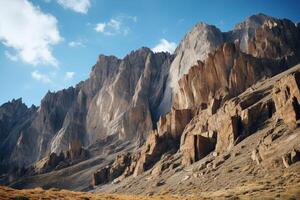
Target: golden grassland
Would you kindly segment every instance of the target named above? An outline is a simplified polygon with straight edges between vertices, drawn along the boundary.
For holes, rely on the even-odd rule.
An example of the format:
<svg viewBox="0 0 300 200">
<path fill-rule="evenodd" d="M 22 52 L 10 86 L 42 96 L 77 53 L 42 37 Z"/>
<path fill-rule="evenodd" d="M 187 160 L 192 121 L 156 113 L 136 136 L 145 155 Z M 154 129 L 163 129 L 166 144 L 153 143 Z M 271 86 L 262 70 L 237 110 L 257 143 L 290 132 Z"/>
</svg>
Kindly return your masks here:
<svg viewBox="0 0 300 200">
<path fill-rule="evenodd" d="M 246 188 L 242 187 L 238 187 L 227 190 L 220 190 L 212 192 L 204 192 L 192 191 L 195 192 L 193 196 L 165 195 L 144 196 L 138 195 L 112 194 L 99 193 L 83 192 L 71 191 L 69 190 L 52 188 L 48 190 L 43 190 L 42 188 L 26 189 L 19 190 L 10 188 L 5 186 L 0 186 L 0 200 L 53 200 L 51 199 L 60 200 L 191 200 L 214 199 L 222 199 L 241 200 L 245 199 L 258 200 L 269 200 L 282 199 L 295 200 L 300 199 L 300 182 L 290 187 L 285 189 L 287 190 L 279 191 L 278 189 L 270 190 L 266 190 L 260 186 L 260 187 L 256 184 L 246 186 Z"/>
<path fill-rule="evenodd" d="M 109 194 L 96 193 L 84 192 L 78 192 L 61 189 L 55 189 L 53 188 L 48 190 L 44 190 L 40 188 L 18 190 L 3 186 L 0 186 L 0 199 L 3 200 L 11 199 L 22 200 L 27 200 L 25 199 L 34 200 L 48 200 L 52 199 L 67 200 L 183 200 L 196 199 L 194 198 L 185 197 L 177 196 L 150 196 L 129 195 Z"/>
</svg>

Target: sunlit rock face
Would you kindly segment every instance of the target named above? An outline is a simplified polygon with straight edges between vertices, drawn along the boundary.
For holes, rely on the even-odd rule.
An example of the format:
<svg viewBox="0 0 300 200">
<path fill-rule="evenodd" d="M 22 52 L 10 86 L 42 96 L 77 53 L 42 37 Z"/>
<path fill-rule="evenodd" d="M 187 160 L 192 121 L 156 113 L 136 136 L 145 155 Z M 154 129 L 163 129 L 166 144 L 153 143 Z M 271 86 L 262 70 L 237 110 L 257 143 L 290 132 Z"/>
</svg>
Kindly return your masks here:
<svg viewBox="0 0 300 200">
<path fill-rule="evenodd" d="M 25 105 L 13 102 L 11 107 L 15 107 L 16 111 L 12 109 L 5 111 L 14 117 L 19 126 L 11 127 L 5 120 L 5 115 L 0 123 L 5 126 L 2 130 L 6 133 L 1 134 L 4 140 L 3 148 L 10 148 L 11 156 L 7 156 L 2 159 L 8 162 L 12 161 L 17 163 L 21 166 L 30 164 L 54 152 L 58 154 L 62 151 L 66 151 L 75 143 L 81 146 L 87 146 L 94 143 L 100 139 L 104 139 L 108 136 L 115 135 L 117 140 L 141 143 L 145 138 L 146 133 L 152 129 L 159 117 L 159 113 L 157 108 L 161 101 L 164 91 L 171 61 L 173 57 L 167 53 L 153 53 L 149 48 L 142 48 L 129 54 L 123 59 L 119 59 L 113 56 L 106 56 L 100 55 L 98 61 L 93 68 L 89 78 L 85 81 L 79 83 L 75 88 L 71 87 L 57 92 L 48 92 L 41 102 L 41 107 L 28 109 Z M 7 105 L 2 105 L 1 110 L 6 109 Z"/>
<path fill-rule="evenodd" d="M 198 65 L 198 61 L 204 62 L 208 58 L 210 53 L 212 53 L 221 45 L 226 42 L 235 43 L 241 52 L 252 55 L 253 57 L 273 59 L 281 59 L 288 58 L 288 65 L 291 66 L 297 63 L 294 59 L 299 55 L 299 26 L 296 26 L 292 21 L 285 19 L 278 19 L 259 13 L 260 14 L 250 16 L 244 21 L 236 25 L 233 30 L 226 32 L 222 32 L 214 26 L 205 24 L 201 22 L 194 26 L 190 32 L 183 39 L 178 46 L 174 54 L 175 56 L 170 68 L 170 72 L 165 93 L 161 105 L 159 107 L 162 113 L 166 113 L 170 111 L 174 96 L 179 91 L 178 82 L 189 70 L 193 66 Z"/>
<path fill-rule="evenodd" d="M 143 137 L 147 132 L 152 129 L 153 123 L 157 121 L 159 116 L 157 107 L 161 100 L 165 85 L 172 56 L 168 54 L 162 53 L 154 54 L 148 48 L 143 48 L 128 55 L 121 61 L 118 64 L 112 78 L 107 80 L 99 91 L 94 97 L 88 107 L 87 118 L 87 131 L 91 140 L 104 137 L 108 134 L 118 134 L 121 139 L 125 139 L 137 137 Z"/>
</svg>

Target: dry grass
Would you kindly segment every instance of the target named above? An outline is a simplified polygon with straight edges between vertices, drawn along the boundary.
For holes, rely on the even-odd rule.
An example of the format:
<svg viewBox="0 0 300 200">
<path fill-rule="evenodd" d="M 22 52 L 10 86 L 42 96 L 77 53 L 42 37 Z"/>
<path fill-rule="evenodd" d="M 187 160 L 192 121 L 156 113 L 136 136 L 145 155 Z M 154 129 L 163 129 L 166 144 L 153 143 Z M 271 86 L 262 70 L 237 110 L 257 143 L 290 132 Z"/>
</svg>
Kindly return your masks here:
<svg viewBox="0 0 300 200">
<path fill-rule="evenodd" d="M 74 191 L 54 189 L 44 190 L 40 188 L 30 189 L 16 190 L 8 187 L 0 186 L 0 200 L 16 199 L 20 198 L 18 199 L 42 200 L 40 199 L 47 200 L 53 199 L 66 200 L 122 200 L 181 200 L 196 199 L 192 198 L 185 197 L 185 198 L 178 196 L 142 196 L 134 195 L 136 196 L 130 195 L 108 194 L 97 193 L 81 192 L 74 192 Z"/>
<path fill-rule="evenodd" d="M 166 195 L 152 196 L 127 195 L 113 194 L 96 193 L 84 192 L 76 192 L 62 189 L 57 189 L 53 188 L 48 190 L 44 190 L 40 188 L 18 190 L 3 186 L 0 186 L 0 200 L 47 200 L 57 199 L 62 200 L 185 200 L 208 199 L 258 199 L 262 200 L 279 199 L 300 199 L 300 184 L 299 183 L 291 187 L 286 190 L 279 192 L 275 189 L 274 191 L 255 184 L 234 188 L 227 190 L 221 190 L 213 192 L 201 192 L 201 194 L 196 195 L 197 191 L 194 191 L 196 196 L 192 197 L 191 196 L 187 197 Z"/>
</svg>

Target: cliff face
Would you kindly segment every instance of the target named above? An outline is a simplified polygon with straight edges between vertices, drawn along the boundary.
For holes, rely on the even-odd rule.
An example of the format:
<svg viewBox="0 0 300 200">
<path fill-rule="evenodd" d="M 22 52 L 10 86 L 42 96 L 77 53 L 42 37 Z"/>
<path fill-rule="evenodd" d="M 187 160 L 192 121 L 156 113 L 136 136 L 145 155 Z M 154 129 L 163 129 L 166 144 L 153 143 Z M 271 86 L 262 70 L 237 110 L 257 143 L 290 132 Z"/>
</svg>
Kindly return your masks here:
<svg viewBox="0 0 300 200">
<path fill-rule="evenodd" d="M 201 23 L 197 24 L 184 38 L 177 47 L 174 60 L 171 65 L 170 69 L 170 73 L 164 98 L 160 106 L 163 114 L 169 112 L 174 101 L 174 97 L 180 90 L 178 82 L 183 75 L 189 73 L 189 69 L 194 66 L 198 65 L 198 61 L 205 62 L 206 59 L 215 57 L 214 52 L 219 46 L 225 43 L 235 43 L 238 51 L 260 58 L 289 60 L 286 65 L 291 66 L 297 63 L 296 54 L 299 55 L 299 27 L 289 20 L 285 19 L 278 19 L 262 14 L 258 14 L 249 17 L 244 21 L 236 25 L 233 30 L 226 32 L 221 32 L 217 27 Z"/>
<path fill-rule="evenodd" d="M 234 45 L 231 43 L 222 45 L 213 52 L 208 54 L 207 58 L 203 62 L 199 61 L 196 65 L 192 66 L 189 70 L 178 82 L 178 88 L 174 96 L 173 104 L 177 109 L 190 108 L 203 104 L 207 104 L 209 97 L 218 99 L 231 97 L 237 95 L 262 78 L 270 77 L 296 64 L 300 61 L 299 56 L 300 54 L 299 33 L 295 24 L 288 20 L 280 20 L 261 15 L 250 17 L 244 22 L 236 26 L 234 31 L 226 33 L 229 40 L 233 40 L 236 37 L 242 37 L 242 39 L 236 39 Z M 248 29 L 247 35 L 243 30 Z M 248 40 L 245 44 L 245 36 Z"/>
<path fill-rule="evenodd" d="M 190 68 L 189 72 L 182 77 L 178 82 L 179 88 L 178 92 L 175 94 L 174 99 L 173 106 L 178 109 L 194 108 L 203 105 L 206 107 L 212 97 L 221 101 L 237 95 L 259 80 L 263 78 L 269 77 L 280 72 L 287 68 L 286 64 L 283 60 L 259 59 L 241 52 L 235 44 L 227 43 L 218 48 L 214 53 L 210 54 L 204 63 L 200 62 L 196 65 Z"/>
<path fill-rule="evenodd" d="M 6 161 L 10 159 L 11 154 L 25 142 L 29 144 L 31 141 L 25 141 L 25 134 L 24 130 L 29 126 L 33 119 L 36 115 L 37 107 L 33 106 L 29 108 L 24 104 L 23 104 L 21 99 L 17 99 L 4 104 L 0 108 L 0 151 L 2 152 L 0 156 L 0 162 L 1 166 L 0 169 L 4 171 L 11 169 L 11 165 Z M 19 164 L 21 157 L 17 157 L 12 160 L 15 165 Z M 29 156 L 31 150 L 27 149 L 30 152 L 26 155 Z"/>
<path fill-rule="evenodd" d="M 7 156 L 1 161 L 4 163 L 16 162 L 20 167 L 24 165 L 26 166 L 48 155 L 52 152 L 59 154 L 61 151 L 72 150 L 74 141 L 79 144 L 77 146 L 87 146 L 112 135 L 116 135 L 116 140 L 125 141 L 129 141 L 133 144 L 137 141 L 137 145 L 143 141 L 147 132 L 151 130 L 158 119 L 158 115 L 157 106 L 161 101 L 172 57 L 170 54 L 162 53 L 153 54 L 149 48 L 143 48 L 132 52 L 123 59 L 119 59 L 112 56 L 100 56 L 96 65 L 94 66 L 89 79 L 80 83 L 74 88 L 70 88 L 56 92 L 48 92 L 42 101 L 40 108 L 31 108 L 32 117 L 28 118 L 27 109 L 23 104 L 12 102 L 12 108 L 5 104 L 1 108 L 2 113 L 1 124 L 1 137 L 6 138 L 7 142 L 2 145 L 4 149 L 8 149 L 8 144 L 12 143 L 7 151 L 12 152 L 11 156 Z M 17 131 L 15 124 L 20 124 L 21 126 Z M 11 132 L 17 132 L 12 136 Z M 8 120 L 15 120 L 13 123 Z M 23 125 L 23 120 L 27 122 Z"/>
<path fill-rule="evenodd" d="M 162 114 L 165 114 L 170 111 L 172 103 L 172 98 L 174 94 L 178 91 L 178 80 L 188 71 L 191 66 L 196 64 L 198 60 L 203 60 L 220 45 L 224 42 L 222 33 L 219 29 L 214 26 L 210 25 L 200 22 L 192 28 L 192 30 L 188 33 L 185 36 L 178 46 L 174 53 L 175 57 L 170 67 L 170 70 L 165 92 L 163 98 L 162 102 L 159 108 Z"/>
<path fill-rule="evenodd" d="M 156 122 L 158 119 L 158 113 L 157 106 L 160 102 L 164 91 L 165 84 L 168 74 L 169 66 L 173 58 L 168 54 L 161 53 L 155 54 L 148 49 L 144 48 L 139 51 L 134 52 L 125 57 L 115 68 L 117 69 L 112 79 L 106 81 L 100 90 L 91 101 L 88 108 L 87 117 L 87 130 L 92 141 L 95 138 L 102 138 L 108 134 L 117 134 L 120 139 L 130 139 L 138 137 L 143 138 L 145 134 L 153 128 L 152 122 Z"/>
</svg>

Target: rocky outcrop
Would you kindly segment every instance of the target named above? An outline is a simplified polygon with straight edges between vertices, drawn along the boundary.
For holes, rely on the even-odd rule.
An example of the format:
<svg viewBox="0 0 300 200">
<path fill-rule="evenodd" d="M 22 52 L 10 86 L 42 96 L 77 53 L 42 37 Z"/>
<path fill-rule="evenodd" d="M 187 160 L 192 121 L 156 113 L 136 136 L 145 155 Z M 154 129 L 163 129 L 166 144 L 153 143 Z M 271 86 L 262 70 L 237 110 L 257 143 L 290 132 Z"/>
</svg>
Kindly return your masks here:
<svg viewBox="0 0 300 200">
<path fill-rule="evenodd" d="M 273 96 L 277 113 L 278 113 L 279 118 L 284 120 L 284 122 L 288 124 L 291 128 L 295 128 L 298 124 L 298 120 L 300 119 L 300 107 L 299 103 L 300 99 L 300 73 L 296 71 L 296 73 L 290 75 L 279 80 L 275 85 L 276 85 L 273 91 Z"/>
<path fill-rule="evenodd" d="M 208 109 L 202 110 L 197 114 L 187 126 L 184 131 L 181 138 L 181 144 L 180 149 L 183 154 L 182 164 L 188 165 L 204 157 L 213 150 L 218 153 L 227 152 L 237 143 L 249 135 L 253 133 L 268 120 L 271 118 L 281 119 L 291 128 L 295 128 L 297 124 L 298 108 L 297 99 L 299 95 L 299 88 L 298 83 L 300 79 L 298 68 L 296 66 L 293 71 L 286 76 L 274 77 L 269 85 L 267 85 L 259 90 L 255 90 L 256 84 L 237 97 L 233 98 L 225 103 L 214 115 Z M 258 148 L 253 150 L 251 157 L 258 165 L 267 155 L 263 156 L 262 149 Z M 279 136 L 269 138 L 271 142 L 264 142 L 269 144 Z"/>
<path fill-rule="evenodd" d="M 150 169 L 160 160 L 163 155 L 169 152 L 175 153 L 178 149 L 180 144 L 180 138 L 183 131 L 185 127 L 189 122 L 191 120 L 192 116 L 191 110 L 173 110 L 165 116 L 160 118 L 157 124 L 157 129 L 149 132 L 147 139 L 145 143 L 138 152 L 132 153 L 128 159 L 129 155 L 130 154 L 126 154 L 126 159 L 121 156 L 122 160 L 129 161 L 124 164 L 122 168 L 117 167 L 117 171 L 114 166 L 117 163 L 123 163 L 125 162 L 120 162 L 120 157 L 118 156 L 112 165 L 105 166 L 94 173 L 93 177 L 93 181 L 94 185 L 110 182 L 117 178 L 120 180 L 130 175 L 137 176 Z"/>
<path fill-rule="evenodd" d="M 59 170 L 75 164 L 88 159 L 90 157 L 90 153 L 87 149 L 83 148 L 79 142 L 77 141 L 73 142 L 69 145 L 69 149 L 67 151 L 63 151 L 58 154 L 54 152 L 40 160 L 33 165 L 27 168 L 27 174 L 40 174 L 49 172 L 55 170 Z"/>
<path fill-rule="evenodd" d="M 93 176 L 93 185 L 97 185 L 104 184 L 108 182 L 112 181 L 124 173 L 131 163 L 131 155 L 128 153 L 124 153 L 119 155 L 118 155 L 113 163 L 102 168 L 95 172 Z"/>
<path fill-rule="evenodd" d="M 140 156 L 136 164 L 134 172 L 134 176 L 140 175 L 140 174 L 149 169 L 159 160 L 164 153 L 172 151 L 175 152 L 178 150 L 180 143 L 180 138 L 183 131 L 186 126 L 192 118 L 192 113 L 190 109 L 182 110 L 176 110 L 174 109 L 164 117 L 161 117 L 157 125 L 157 129 L 149 133 L 149 135 L 140 153 Z"/>
<path fill-rule="evenodd" d="M 285 19 L 282 20 L 271 18 L 263 22 L 261 26 L 256 29 L 253 38 L 249 38 L 248 45 L 248 49 L 247 53 L 248 53 L 256 57 L 278 59 L 286 57 L 292 57 L 299 54 L 299 32 L 297 28 L 293 22 L 289 20 Z"/>
<path fill-rule="evenodd" d="M 273 60 L 258 59 L 243 53 L 233 43 L 226 43 L 220 47 L 206 59 L 204 63 L 200 62 L 189 70 L 188 74 L 185 75 L 178 81 L 180 90 L 175 95 L 173 104 L 176 109 L 196 108 L 202 104 L 209 104 L 209 96 L 213 99 L 219 99 L 219 101 L 224 98 L 224 101 L 230 97 L 233 97 L 239 94 L 262 78 L 269 77 L 277 73 L 286 68 L 279 62 L 271 61 Z M 217 102 L 211 101 L 211 106 L 215 107 Z"/>
</svg>

